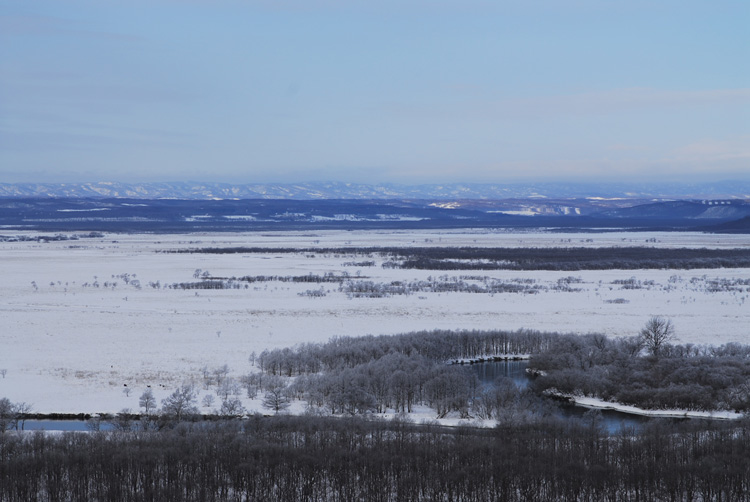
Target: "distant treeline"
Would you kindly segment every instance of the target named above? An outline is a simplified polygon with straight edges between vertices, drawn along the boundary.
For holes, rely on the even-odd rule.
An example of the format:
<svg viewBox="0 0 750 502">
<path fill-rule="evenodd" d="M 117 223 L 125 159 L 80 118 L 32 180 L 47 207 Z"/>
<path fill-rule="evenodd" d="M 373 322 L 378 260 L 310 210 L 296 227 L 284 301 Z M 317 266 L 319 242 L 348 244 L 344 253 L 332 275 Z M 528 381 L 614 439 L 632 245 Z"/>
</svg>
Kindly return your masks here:
<svg viewBox="0 0 750 502">
<path fill-rule="evenodd" d="M 353 279 L 346 273 L 336 275 L 332 273 L 327 273 L 320 275 L 310 273 L 310 274 L 299 276 L 264 276 L 222 277 L 204 276 L 201 280 L 189 282 L 173 283 L 150 282 L 149 286 L 155 289 L 167 288 L 168 289 L 180 289 L 184 290 L 203 289 L 203 290 L 212 289 L 218 290 L 225 289 L 248 289 L 250 284 L 261 282 L 280 282 L 303 283 L 313 283 L 317 284 L 326 283 L 340 283 Z"/>
<path fill-rule="evenodd" d="M 563 271 L 629 269 L 682 269 L 750 267 L 750 251 L 743 249 L 668 249 L 645 247 L 572 248 L 556 247 L 550 248 L 422 248 L 416 250 L 405 249 L 390 253 L 397 258 L 392 265 L 397 268 L 437 270 L 547 270 Z"/>
<path fill-rule="evenodd" d="M 603 431 L 598 414 L 591 413 L 579 421 L 562 421 L 551 418 L 492 429 L 450 428 L 396 421 L 372 421 L 310 417 L 259 417 L 216 424 L 184 424 L 159 432 L 118 433 L 0 434 L 0 501 L 25 502 L 37 500 L 138 501 L 248 501 L 345 502 L 357 501 L 392 502 L 588 501 L 685 500 L 748 502 L 750 498 L 750 424 L 745 421 L 738 423 L 710 423 L 694 421 L 680 425 L 655 422 L 636 434 L 627 431 L 614 437 Z"/>
<path fill-rule="evenodd" d="M 723 410 L 750 411 L 750 346 L 732 343 L 716 347 L 711 346 L 666 344 L 657 355 L 642 355 L 643 345 L 638 338 L 610 339 L 602 335 L 587 335 L 583 336 L 561 335 L 555 339 L 540 352 L 532 355 L 530 366 L 540 374 L 532 383 L 532 388 L 539 393 L 549 391 L 594 397 L 647 409 Z"/>
<path fill-rule="evenodd" d="M 369 247 L 313 248 L 209 247 L 168 251 L 176 253 L 194 253 L 217 254 L 250 253 L 275 254 L 293 253 L 318 254 L 344 256 L 376 255 L 388 259 L 383 267 L 435 270 L 557 270 L 562 271 L 628 269 L 664 269 L 737 268 L 750 267 L 750 251 L 746 249 L 721 249 L 689 248 L 671 249 L 648 247 L 608 247 L 600 248 L 578 247 L 507 248 L 457 247 Z"/>
<path fill-rule="evenodd" d="M 148 282 L 149 286 L 155 289 L 206 290 L 249 289 L 249 284 L 269 282 L 321 284 L 328 283 L 338 283 L 338 291 L 352 298 L 378 298 L 427 292 L 436 293 L 458 293 L 491 294 L 514 293 L 535 294 L 548 288 L 535 284 L 533 279 L 514 279 L 504 281 L 487 277 L 467 276 L 448 278 L 447 276 L 435 277 L 430 276 L 426 280 L 406 281 L 375 282 L 362 275 L 352 276 L 346 273 L 339 275 L 327 272 L 323 275 L 309 274 L 301 276 L 265 276 L 219 277 L 207 276 L 198 281 L 174 283 Z M 553 289 L 568 291 L 572 290 L 569 285 L 571 278 L 561 278 Z M 325 296 L 325 290 L 307 290 L 302 296 Z M 131 281 L 132 285 L 140 286 L 139 282 Z M 463 279 L 482 282 L 467 282 Z"/>
<path fill-rule="evenodd" d="M 97 232 L 90 232 L 85 234 L 80 234 L 66 235 L 62 234 L 48 235 L 18 235 L 10 236 L 0 235 L 0 242 L 53 242 L 73 240 L 78 240 L 82 238 L 100 238 L 104 237 L 104 234 Z"/>
<path fill-rule="evenodd" d="M 505 293 L 528 294 L 535 294 L 546 289 L 539 285 L 533 284 L 533 281 L 525 281 L 517 280 L 505 281 L 487 278 L 482 280 L 482 284 L 468 283 L 458 278 L 447 279 L 442 277 L 438 278 L 430 277 L 426 280 L 410 281 L 392 281 L 388 283 L 377 283 L 373 281 L 348 281 L 340 286 L 339 291 L 346 293 L 349 297 L 362 298 L 374 298 L 413 294 L 425 292 L 438 293 L 501 294 Z"/>
</svg>

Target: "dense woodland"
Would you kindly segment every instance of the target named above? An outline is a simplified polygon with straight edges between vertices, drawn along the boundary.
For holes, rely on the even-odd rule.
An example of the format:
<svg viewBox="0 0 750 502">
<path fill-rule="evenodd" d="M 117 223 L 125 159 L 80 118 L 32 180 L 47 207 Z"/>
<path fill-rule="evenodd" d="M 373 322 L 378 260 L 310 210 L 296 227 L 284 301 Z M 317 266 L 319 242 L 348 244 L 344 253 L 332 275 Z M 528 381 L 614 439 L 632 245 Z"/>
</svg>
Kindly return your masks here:
<svg viewBox="0 0 750 502">
<path fill-rule="evenodd" d="M 750 422 L 747 418 L 727 421 L 651 420 L 640 428 L 608 432 L 600 413 L 591 411 L 578 418 L 561 418 L 550 400 L 539 397 L 549 391 L 594 395 L 653 408 L 728 409 L 748 410 L 750 345 L 729 344 L 719 347 L 670 344 L 671 322 L 657 317 L 649 321 L 637 338 L 611 340 L 602 335 L 575 336 L 529 331 L 426 331 L 394 336 L 341 337 L 324 344 L 307 344 L 250 356 L 257 369 L 240 380 L 250 397 L 263 392 L 263 404 L 274 416 L 246 415 L 235 395 L 239 387 L 226 368 L 203 370 L 206 388 L 214 387 L 222 402 L 220 410 L 210 418 L 199 413 L 191 386 L 182 386 L 158 405 L 149 389 L 140 397 L 141 415 L 123 413 L 106 418 L 114 430 L 99 431 L 100 419 L 90 420 L 90 432 L 51 434 L 16 431 L 23 407 L 0 399 L 0 502 L 44 500 L 201 501 L 205 500 L 374 501 L 646 501 L 653 500 L 750 501 Z M 500 378 L 491 386 L 480 386 L 474 374 L 457 361 L 530 354 L 538 375 L 528 389 L 519 389 L 510 378 Z M 496 420 L 496 427 L 444 427 L 435 422 L 413 423 L 406 414 L 418 405 L 432 406 L 436 418 L 448 415 Z M 282 414 L 292 399 L 307 400 L 307 413 L 301 417 Z M 377 418 L 376 412 L 394 412 L 394 419 Z M 637 402 L 627 396 L 645 396 Z"/>
<path fill-rule="evenodd" d="M 750 411 L 750 346 L 732 343 L 718 347 L 664 343 L 656 353 L 647 349 L 640 338 L 610 339 L 602 335 L 568 336 L 558 337 L 542 351 L 533 355 L 530 364 L 540 374 L 531 385 L 538 392 L 560 392 L 565 394 L 589 396 L 650 409 L 723 410 Z"/>
<path fill-rule="evenodd" d="M 305 344 L 292 349 L 280 349 L 262 352 L 257 358 L 257 366 L 268 376 L 296 377 L 283 391 L 287 399 L 303 399 L 309 409 L 328 414 L 356 414 L 381 413 L 389 411 L 411 413 L 417 405 L 429 406 L 440 419 L 453 411 L 463 418 L 477 417 L 490 419 L 502 416 L 516 418 L 534 412 L 539 403 L 519 390 L 512 381 L 499 382 L 490 388 L 482 388 L 475 374 L 458 365 L 449 365 L 445 362 L 501 355 L 505 356 L 527 354 L 543 350 L 558 335 L 531 331 L 441 331 L 437 330 L 394 336 L 341 337 L 324 344 Z"/>
<path fill-rule="evenodd" d="M 210 247 L 174 250 L 169 252 L 182 253 L 225 254 L 248 253 L 272 254 L 295 253 L 347 256 L 379 256 L 388 260 L 382 265 L 386 267 L 433 270 L 547 270 L 566 271 L 591 270 L 678 269 L 701 269 L 750 267 L 750 251 L 743 249 L 680 248 L 674 249 L 630 246 L 594 248 L 584 247 L 504 248 L 476 247 L 399 247 L 287 248 L 231 247 L 214 248 Z"/>
<path fill-rule="evenodd" d="M 655 422 L 636 434 L 629 430 L 613 437 L 603 432 L 595 412 L 576 422 L 561 422 L 550 418 L 492 429 L 449 428 L 398 421 L 372 421 L 310 417 L 258 417 L 218 424 L 184 424 L 159 432 L 66 433 L 61 435 L 0 433 L 0 501 L 25 502 L 40 500 L 135 501 L 394 501 L 626 501 L 677 500 L 742 502 L 750 500 L 750 423 L 714 423 L 691 421 L 676 426 Z"/>
<path fill-rule="evenodd" d="M 540 352 L 548 348 L 560 335 L 551 333 L 528 330 L 509 331 L 501 330 L 430 330 L 397 335 L 388 335 L 352 337 L 335 337 L 326 343 L 302 344 L 296 347 L 263 351 L 257 359 L 261 370 L 275 374 L 293 375 L 318 372 L 321 368 L 328 369 L 352 367 L 379 359 L 390 354 L 399 354 L 409 356 L 422 356 L 438 362 L 466 359 L 476 359 L 486 356 L 509 355 L 526 355 Z"/>
<path fill-rule="evenodd" d="M 431 331 L 395 336 L 337 338 L 326 344 L 306 344 L 295 348 L 265 351 L 258 356 L 257 365 L 267 375 L 298 376 L 289 387 L 289 396 L 307 401 L 309 408 L 355 414 L 392 409 L 409 412 L 416 404 L 434 408 L 439 418 L 456 411 L 461 417 L 498 418 L 530 411 L 526 395 L 510 381 L 499 381 L 489 388 L 479 387 L 474 374 L 445 364 L 450 361 L 469 360 L 495 356 L 531 354 L 531 367 L 535 375 L 530 389 L 539 395 L 585 395 L 648 409 L 727 410 L 742 412 L 750 410 L 750 346 L 733 343 L 720 346 L 670 344 L 665 338 L 655 349 L 643 336 L 614 339 L 599 334 L 573 335 L 527 331 L 510 332 L 494 331 L 471 332 Z"/>
</svg>

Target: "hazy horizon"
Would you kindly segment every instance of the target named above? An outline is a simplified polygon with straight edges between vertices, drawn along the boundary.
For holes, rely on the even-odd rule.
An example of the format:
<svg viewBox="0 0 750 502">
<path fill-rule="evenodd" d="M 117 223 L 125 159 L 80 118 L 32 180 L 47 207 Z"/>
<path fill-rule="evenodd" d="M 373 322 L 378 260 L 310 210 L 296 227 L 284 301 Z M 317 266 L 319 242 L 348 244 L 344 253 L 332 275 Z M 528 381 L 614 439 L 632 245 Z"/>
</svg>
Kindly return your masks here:
<svg viewBox="0 0 750 502">
<path fill-rule="evenodd" d="M 657 186 L 672 185 L 676 186 L 709 185 L 721 185 L 733 183 L 750 183 L 750 174 L 746 176 L 705 177 L 677 180 L 639 179 L 525 179 L 520 179 L 500 181 L 438 181 L 432 180 L 364 182 L 331 179 L 281 180 L 238 180 L 194 179 L 110 179 L 52 180 L 27 179 L 18 181 L 10 181 L 0 180 L 0 184 L 16 185 L 31 184 L 58 185 L 115 184 L 129 185 L 166 184 L 174 183 L 240 186 L 265 185 L 303 185 L 330 184 L 376 186 L 398 186 L 405 187 L 427 185 L 464 185 L 522 187 L 553 185 L 567 185 L 584 187 L 607 186 L 639 186 L 650 185 Z"/>
</svg>

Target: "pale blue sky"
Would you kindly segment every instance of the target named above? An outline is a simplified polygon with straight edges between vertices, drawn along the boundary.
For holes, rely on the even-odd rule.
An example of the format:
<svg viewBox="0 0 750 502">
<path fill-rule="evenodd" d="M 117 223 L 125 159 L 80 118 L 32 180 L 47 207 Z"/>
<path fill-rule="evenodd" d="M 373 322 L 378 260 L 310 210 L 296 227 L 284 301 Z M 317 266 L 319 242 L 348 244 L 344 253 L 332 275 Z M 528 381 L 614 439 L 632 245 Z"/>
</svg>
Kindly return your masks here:
<svg viewBox="0 0 750 502">
<path fill-rule="evenodd" d="M 243 183 L 335 180 L 357 182 L 503 182 L 553 180 L 689 180 L 750 177 L 750 5 L 748 1 L 637 0 L 401 1 L 57 0 L 0 0 L 0 182 L 41 181 L 218 181 Z"/>
</svg>

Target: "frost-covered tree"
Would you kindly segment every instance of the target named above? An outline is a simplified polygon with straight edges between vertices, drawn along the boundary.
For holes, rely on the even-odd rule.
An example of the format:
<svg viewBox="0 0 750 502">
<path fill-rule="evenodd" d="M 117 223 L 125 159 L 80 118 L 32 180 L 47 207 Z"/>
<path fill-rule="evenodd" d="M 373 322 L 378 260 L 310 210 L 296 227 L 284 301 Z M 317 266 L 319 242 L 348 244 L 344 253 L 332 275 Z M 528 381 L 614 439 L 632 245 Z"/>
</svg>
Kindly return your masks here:
<svg viewBox="0 0 750 502">
<path fill-rule="evenodd" d="M 198 410 L 195 404 L 196 397 L 192 387 L 189 385 L 184 385 L 177 389 L 169 396 L 162 401 L 162 410 L 163 414 L 170 416 L 179 421 L 187 416 L 197 414 Z"/>
<path fill-rule="evenodd" d="M 253 373 L 241 377 L 241 382 L 242 386 L 246 388 L 247 397 L 251 399 L 255 399 L 257 397 L 258 391 L 262 384 L 263 380 L 263 373 Z"/>
<path fill-rule="evenodd" d="M 215 369 L 213 372 L 215 376 L 217 384 L 221 384 L 222 381 L 226 378 L 230 371 L 230 370 L 227 364 L 225 364 Z"/>
<path fill-rule="evenodd" d="M 230 395 L 236 395 L 240 394 L 241 390 L 241 386 L 235 379 L 231 378 L 226 378 L 217 386 L 216 391 L 217 396 L 224 401 L 228 399 Z"/>
<path fill-rule="evenodd" d="M 139 399 L 139 406 L 144 409 L 144 414 L 149 415 L 156 409 L 156 401 L 152 391 L 149 387 L 142 394 Z"/>
<path fill-rule="evenodd" d="M 267 389 L 262 401 L 263 407 L 268 408 L 278 415 L 278 412 L 287 409 L 290 405 L 290 401 L 285 383 L 282 378 L 277 378 L 273 379 L 266 379 L 265 385 Z"/>
<path fill-rule="evenodd" d="M 240 417 L 245 414 L 245 409 L 242 405 L 241 401 L 237 397 L 233 397 L 223 401 L 220 409 L 219 414 L 226 417 Z"/>
</svg>

